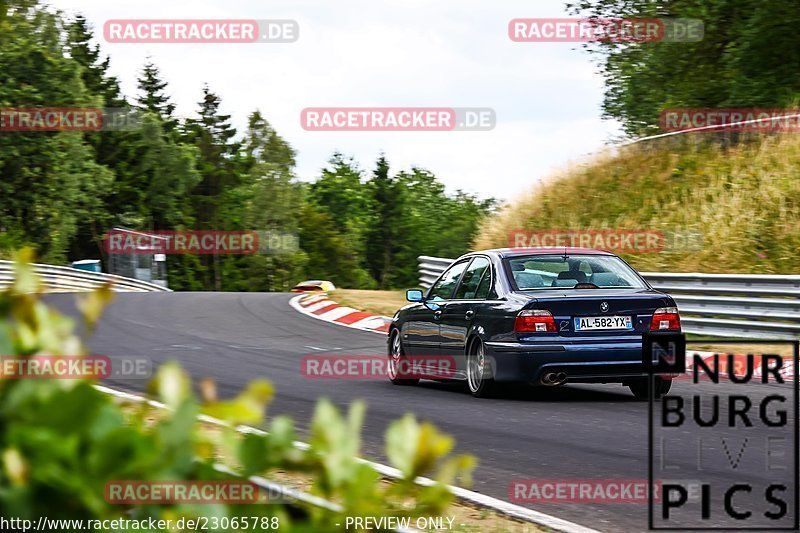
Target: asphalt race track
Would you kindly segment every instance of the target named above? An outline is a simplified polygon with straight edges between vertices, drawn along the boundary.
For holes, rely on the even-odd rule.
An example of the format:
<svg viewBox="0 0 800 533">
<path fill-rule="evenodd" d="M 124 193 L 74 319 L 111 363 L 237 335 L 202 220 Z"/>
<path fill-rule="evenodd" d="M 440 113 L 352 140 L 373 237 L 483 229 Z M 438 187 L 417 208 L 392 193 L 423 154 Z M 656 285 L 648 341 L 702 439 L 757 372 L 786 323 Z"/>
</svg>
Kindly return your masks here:
<svg viewBox="0 0 800 533">
<path fill-rule="evenodd" d="M 635 401 L 627 389 L 619 385 L 572 385 L 555 389 L 510 389 L 500 399 L 482 400 L 472 398 L 461 385 L 425 382 L 415 387 L 399 387 L 383 381 L 338 381 L 305 379 L 300 373 L 300 358 L 304 355 L 331 352 L 346 354 L 385 354 L 385 336 L 326 323 L 301 314 L 288 306 L 291 295 L 254 293 L 118 293 L 89 344 L 93 353 L 117 357 L 149 357 L 156 364 L 177 358 L 194 378 L 214 377 L 220 396 L 232 396 L 255 377 L 269 378 L 276 387 L 276 396 L 268 414 L 291 414 L 303 436 L 318 398 L 326 396 L 342 407 L 357 398 L 368 401 L 368 414 L 363 432 L 365 456 L 383 463 L 382 437 L 389 422 L 410 411 L 455 437 L 459 451 L 473 453 L 479 460 L 472 490 L 507 500 L 512 479 L 647 479 L 647 404 Z M 641 503 L 592 504 L 538 504 L 530 506 L 540 511 L 604 531 L 644 531 L 647 527 L 647 506 Z M 50 295 L 46 299 L 70 314 L 75 314 L 72 295 Z M 106 384 L 125 390 L 143 391 L 144 380 L 110 381 Z M 769 476 L 754 470 L 752 476 Z M 719 471 L 720 479 L 729 474 Z"/>
</svg>

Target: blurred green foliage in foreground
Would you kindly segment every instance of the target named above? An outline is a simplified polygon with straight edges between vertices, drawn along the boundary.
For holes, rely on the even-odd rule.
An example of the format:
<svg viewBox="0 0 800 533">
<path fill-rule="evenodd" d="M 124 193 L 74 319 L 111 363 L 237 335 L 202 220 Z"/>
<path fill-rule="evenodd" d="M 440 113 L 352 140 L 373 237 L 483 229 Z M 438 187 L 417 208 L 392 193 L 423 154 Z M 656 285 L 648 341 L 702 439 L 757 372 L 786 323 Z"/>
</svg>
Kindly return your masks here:
<svg viewBox="0 0 800 533">
<path fill-rule="evenodd" d="M 417 476 L 435 474 L 436 481 L 468 483 L 474 460 L 468 456 L 450 456 L 454 441 L 428 423 L 418 423 L 411 414 L 391 424 L 386 433 L 386 457 L 405 476 L 399 481 L 384 484 L 372 468 L 356 459 L 360 449 L 360 433 L 365 407 L 355 402 L 345 416 L 326 400 L 318 402 L 311 425 L 308 450 L 295 447 L 294 421 L 282 415 L 271 419 L 266 436 L 252 433 L 241 435 L 232 428 L 236 424 L 259 424 L 274 391 L 267 381 L 254 381 L 238 397 L 223 402 L 209 397 L 203 403 L 194 396 L 189 376 L 174 362 L 160 367 L 149 391 L 169 408 L 157 410 L 144 404 L 120 405 L 113 397 L 96 389 L 90 381 L 81 379 L 0 379 L 0 516 L 34 519 L 40 517 L 76 519 L 276 516 L 283 530 L 330 530 L 346 516 L 403 516 L 440 515 L 453 497 L 443 485 L 421 486 L 412 482 Z M 342 514 L 304 506 L 292 513 L 283 505 L 178 504 L 162 505 L 112 505 L 104 499 L 104 486 L 111 480 L 204 480 L 231 479 L 213 468 L 221 460 L 242 476 L 269 475 L 269 471 L 302 472 L 314 478 L 310 492 L 343 506 Z M 17 264 L 16 285 L 0 295 L 0 356 L 85 355 L 84 343 L 73 333 L 74 322 L 41 302 L 35 293 L 38 281 L 27 264 L 32 258 L 28 251 Z M 83 297 L 78 303 L 89 332 L 94 328 L 104 305 L 114 296 L 109 286 Z M 198 423 L 197 416 L 202 413 L 227 421 L 231 425 L 215 432 Z"/>
</svg>

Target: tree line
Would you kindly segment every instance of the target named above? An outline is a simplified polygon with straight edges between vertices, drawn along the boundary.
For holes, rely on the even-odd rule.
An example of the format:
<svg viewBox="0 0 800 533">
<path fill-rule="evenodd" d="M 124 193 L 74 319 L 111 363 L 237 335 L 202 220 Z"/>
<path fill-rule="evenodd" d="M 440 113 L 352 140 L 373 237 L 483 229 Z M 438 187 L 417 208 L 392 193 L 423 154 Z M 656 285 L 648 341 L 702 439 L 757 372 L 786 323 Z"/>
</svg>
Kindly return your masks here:
<svg viewBox="0 0 800 533">
<path fill-rule="evenodd" d="M 178 118 L 165 79 L 152 59 L 143 66 L 137 80 L 137 94 L 131 99 L 124 95 L 84 16 L 68 17 L 36 0 L 11 0 L 0 4 L 0 107 L 79 107 L 136 109 L 142 114 L 141 127 L 126 131 L 0 132 L 0 258 L 23 246 L 33 246 L 40 261 L 54 263 L 105 256 L 101 239 L 110 228 L 121 227 L 143 231 L 172 230 L 267 230 L 290 233 L 298 236 L 299 250 L 269 255 L 172 255 L 167 258 L 169 286 L 177 290 L 283 291 L 306 277 L 328 279 L 342 287 L 385 288 L 415 285 L 417 277 L 416 258 L 421 253 L 454 257 L 468 250 L 481 219 L 494 209 L 495 202 L 458 191 L 450 195 L 433 173 L 420 168 L 392 173 L 387 156 L 381 155 L 371 168 L 364 169 L 352 158 L 335 152 L 317 178 L 308 184 L 295 176 L 295 151 L 258 109 L 249 114 L 245 131 L 239 133 L 221 110 L 221 98 L 207 85 L 203 87 L 194 117 Z"/>
<path fill-rule="evenodd" d="M 800 8 L 796 1 L 778 0 L 568 0 L 567 4 L 572 14 L 598 18 L 634 18 L 699 19 L 704 25 L 704 38 L 695 42 L 660 42 L 631 44 L 607 42 L 588 46 L 596 55 L 606 86 L 603 107 L 605 116 L 621 121 L 627 135 L 638 136 L 659 132 L 659 118 L 662 110 L 669 108 L 795 108 L 800 100 L 800 33 L 796 30 L 800 22 Z"/>
</svg>

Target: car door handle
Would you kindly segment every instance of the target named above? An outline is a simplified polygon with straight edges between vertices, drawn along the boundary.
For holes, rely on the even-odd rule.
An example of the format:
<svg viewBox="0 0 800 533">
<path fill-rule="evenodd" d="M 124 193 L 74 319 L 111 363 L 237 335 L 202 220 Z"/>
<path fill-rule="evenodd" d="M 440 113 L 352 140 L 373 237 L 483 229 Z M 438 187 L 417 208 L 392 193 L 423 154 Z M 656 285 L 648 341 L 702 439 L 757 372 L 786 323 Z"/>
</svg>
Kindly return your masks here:
<svg viewBox="0 0 800 533">
<path fill-rule="evenodd" d="M 473 318 L 475 313 L 474 312 L 473 310 L 469 310 L 465 312 L 465 317 L 468 321 L 469 320 Z"/>
<path fill-rule="evenodd" d="M 442 315 L 442 311 L 440 310 L 436 310 L 433 315 L 433 316 L 435 320 L 439 320 L 440 319 Z"/>
</svg>

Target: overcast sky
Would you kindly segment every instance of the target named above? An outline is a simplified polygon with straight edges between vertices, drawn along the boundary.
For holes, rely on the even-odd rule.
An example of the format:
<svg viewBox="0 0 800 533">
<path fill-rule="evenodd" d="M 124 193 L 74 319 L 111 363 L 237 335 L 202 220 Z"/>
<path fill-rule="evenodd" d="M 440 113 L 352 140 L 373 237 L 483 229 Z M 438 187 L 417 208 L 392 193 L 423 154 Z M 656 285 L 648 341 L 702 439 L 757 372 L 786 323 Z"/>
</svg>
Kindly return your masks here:
<svg viewBox="0 0 800 533">
<path fill-rule="evenodd" d="M 223 109 L 241 131 L 250 112 L 258 108 L 298 152 L 297 174 L 303 179 L 314 179 L 335 150 L 355 157 L 363 169 L 371 170 L 378 154 L 385 151 L 394 172 L 417 165 L 433 172 L 453 191 L 458 188 L 485 196 L 510 199 L 553 171 L 603 148 L 603 143 L 620 132 L 617 122 L 601 120 L 602 79 L 588 54 L 577 44 L 511 42 L 507 32 L 509 19 L 566 16 L 563 0 L 336 0 L 276 0 L 267 2 L 254 0 L 50 0 L 50 4 L 69 13 L 81 12 L 93 24 L 104 53 L 111 56 L 111 71 L 120 78 L 126 96 L 135 95 L 135 80 L 147 56 L 151 56 L 161 70 L 180 116 L 194 114 L 205 82 L 223 98 Z M 497 125 L 492 131 L 418 132 L 323 132 L 302 130 L 299 121 L 302 108 L 338 106 L 491 107 L 497 112 Z M 223 19 L 295 19 L 301 34 L 295 43 L 209 44 L 123 44 L 103 42 L 102 27 L 107 19 L 158 19 L 162 18 Z"/>
</svg>

